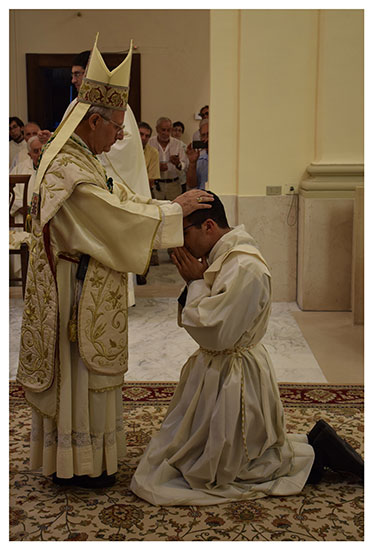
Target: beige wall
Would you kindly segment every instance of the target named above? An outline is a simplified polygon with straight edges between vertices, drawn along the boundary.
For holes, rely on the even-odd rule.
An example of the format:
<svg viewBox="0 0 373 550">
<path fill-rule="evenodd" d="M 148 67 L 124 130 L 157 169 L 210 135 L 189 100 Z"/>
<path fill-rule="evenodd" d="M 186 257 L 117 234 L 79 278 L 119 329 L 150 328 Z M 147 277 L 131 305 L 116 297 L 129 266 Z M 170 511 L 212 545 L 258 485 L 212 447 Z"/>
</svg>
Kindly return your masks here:
<svg viewBox="0 0 373 550">
<path fill-rule="evenodd" d="M 25 53 L 76 53 L 90 48 L 93 44 L 96 32 L 100 32 L 99 45 L 100 51 L 118 51 L 127 50 L 131 37 L 141 54 L 142 104 L 142 118 L 147 121 L 154 127 L 156 119 L 160 116 L 168 116 L 173 120 L 182 120 L 186 126 L 186 139 L 191 138 L 192 134 L 198 127 L 198 122 L 194 118 L 194 114 L 204 105 L 209 103 L 209 57 L 209 10 L 138 10 L 80 10 L 80 18 L 77 10 L 10 10 L 10 113 L 27 121 L 26 71 Z"/>
<path fill-rule="evenodd" d="M 364 10 L 321 10 L 320 15 L 319 38 L 319 59 L 318 82 L 315 162 L 319 163 L 344 164 L 356 164 L 363 163 L 364 145 L 363 141 L 364 117 L 363 107 L 364 85 Z"/>
<path fill-rule="evenodd" d="M 265 195 L 267 185 L 294 186 L 297 190 L 307 168 L 312 162 L 333 163 L 361 163 L 363 158 L 363 10 L 211 10 L 211 92 L 210 183 L 218 193 L 251 196 Z"/>
<path fill-rule="evenodd" d="M 351 302 L 352 236 L 352 218 L 355 187 L 363 183 L 363 10 L 212 10 L 210 19 L 211 85 L 209 159 L 209 187 L 222 196 L 231 224 L 243 223 L 257 241 L 269 264 L 273 275 L 274 300 L 279 301 L 293 301 L 298 295 L 298 303 L 305 309 L 349 309 Z M 266 196 L 267 185 L 281 187 L 282 196 Z M 291 185 L 300 196 L 285 196 Z"/>
</svg>

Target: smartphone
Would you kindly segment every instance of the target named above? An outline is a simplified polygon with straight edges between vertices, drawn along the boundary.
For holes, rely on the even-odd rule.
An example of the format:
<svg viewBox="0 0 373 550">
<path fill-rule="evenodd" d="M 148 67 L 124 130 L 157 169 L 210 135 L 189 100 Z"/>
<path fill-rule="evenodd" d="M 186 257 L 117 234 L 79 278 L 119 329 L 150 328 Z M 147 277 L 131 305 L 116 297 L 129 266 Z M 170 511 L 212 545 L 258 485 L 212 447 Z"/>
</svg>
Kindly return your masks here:
<svg viewBox="0 0 373 550">
<path fill-rule="evenodd" d="M 206 148 L 206 143 L 203 141 L 193 141 L 192 144 L 192 148 L 195 149 L 202 149 Z"/>
</svg>

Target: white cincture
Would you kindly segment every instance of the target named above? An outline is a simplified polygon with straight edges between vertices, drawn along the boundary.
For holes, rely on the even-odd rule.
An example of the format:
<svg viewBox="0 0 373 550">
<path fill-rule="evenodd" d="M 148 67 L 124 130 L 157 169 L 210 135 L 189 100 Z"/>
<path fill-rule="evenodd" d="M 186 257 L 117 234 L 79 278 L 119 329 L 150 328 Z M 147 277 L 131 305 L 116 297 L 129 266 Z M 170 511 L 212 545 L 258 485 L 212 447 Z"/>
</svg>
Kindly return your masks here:
<svg viewBox="0 0 373 550">
<path fill-rule="evenodd" d="M 247 346 L 238 346 L 232 349 L 216 350 L 211 350 L 201 347 L 198 350 L 202 352 L 212 356 L 227 355 L 232 355 L 238 358 L 240 362 L 241 370 L 241 427 L 243 444 L 246 456 L 248 462 L 250 462 L 250 457 L 248 452 L 246 436 L 245 423 L 245 405 L 244 382 L 244 378 L 242 366 L 242 354 L 245 352 L 250 350 L 256 346 L 256 344 L 252 344 Z"/>
</svg>

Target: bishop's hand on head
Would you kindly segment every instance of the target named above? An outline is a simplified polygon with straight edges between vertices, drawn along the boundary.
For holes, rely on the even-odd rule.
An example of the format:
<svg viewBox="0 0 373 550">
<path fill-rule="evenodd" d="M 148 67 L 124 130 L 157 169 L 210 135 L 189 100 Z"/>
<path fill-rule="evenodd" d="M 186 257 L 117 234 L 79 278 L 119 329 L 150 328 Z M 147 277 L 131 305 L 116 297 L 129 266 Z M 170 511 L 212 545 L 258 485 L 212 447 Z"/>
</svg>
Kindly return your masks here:
<svg viewBox="0 0 373 550">
<path fill-rule="evenodd" d="M 211 208 L 211 205 L 207 203 L 214 201 L 214 197 L 206 191 L 198 189 L 193 189 L 182 194 L 177 197 L 171 202 L 178 203 L 182 207 L 183 213 L 183 217 L 187 216 L 196 210 L 199 209 Z"/>
</svg>

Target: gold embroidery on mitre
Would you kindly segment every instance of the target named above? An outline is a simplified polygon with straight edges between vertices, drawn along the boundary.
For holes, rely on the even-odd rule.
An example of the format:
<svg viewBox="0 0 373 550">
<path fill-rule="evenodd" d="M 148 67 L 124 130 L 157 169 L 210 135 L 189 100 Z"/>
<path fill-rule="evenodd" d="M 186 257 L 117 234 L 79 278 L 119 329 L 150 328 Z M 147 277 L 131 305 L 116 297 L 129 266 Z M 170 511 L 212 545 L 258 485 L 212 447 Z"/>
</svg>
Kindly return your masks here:
<svg viewBox="0 0 373 550">
<path fill-rule="evenodd" d="M 127 274 L 118 272 L 102 265 L 91 257 L 87 270 L 79 303 L 78 320 L 78 342 L 80 355 L 89 370 L 98 374 L 116 375 L 126 372 L 128 367 L 128 343 L 127 332 L 128 324 L 127 301 Z"/>
<path fill-rule="evenodd" d="M 128 86 L 122 86 L 107 84 L 90 79 L 84 78 L 79 91 L 78 101 L 96 106 L 104 107 L 117 110 L 126 110 L 126 106 L 128 102 L 128 96 L 129 90 Z"/>
<path fill-rule="evenodd" d="M 39 225 L 35 222 L 30 252 L 21 335 L 19 363 L 17 379 L 25 388 L 35 392 L 41 392 L 49 388 L 53 382 L 54 374 L 57 319 L 58 314 L 57 307 L 57 291 L 54 279 L 45 250 L 42 236 Z"/>
</svg>

